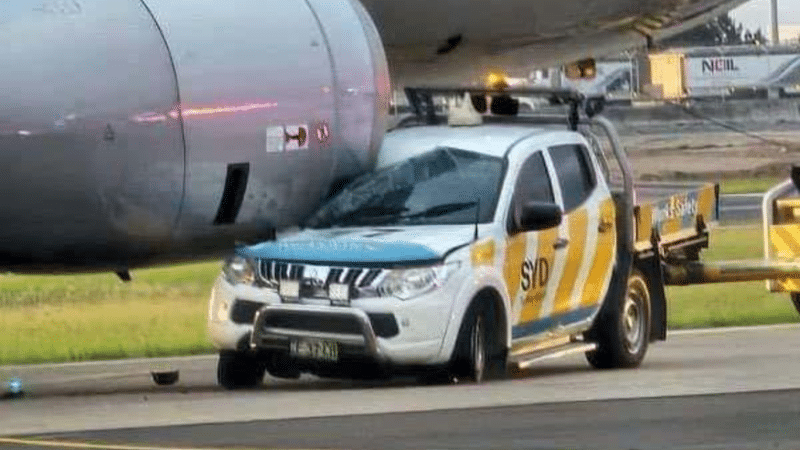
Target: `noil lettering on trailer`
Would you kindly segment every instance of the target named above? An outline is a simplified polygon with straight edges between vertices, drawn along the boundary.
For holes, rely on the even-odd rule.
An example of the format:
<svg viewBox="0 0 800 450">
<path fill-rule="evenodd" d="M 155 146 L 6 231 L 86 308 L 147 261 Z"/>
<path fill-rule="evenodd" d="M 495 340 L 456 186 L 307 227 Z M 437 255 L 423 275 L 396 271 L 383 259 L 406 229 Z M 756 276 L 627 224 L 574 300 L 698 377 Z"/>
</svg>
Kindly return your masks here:
<svg viewBox="0 0 800 450">
<path fill-rule="evenodd" d="M 736 64 L 734 58 L 708 58 L 702 60 L 701 65 L 702 69 L 702 73 L 712 75 L 721 73 L 736 72 L 740 70 Z"/>
</svg>

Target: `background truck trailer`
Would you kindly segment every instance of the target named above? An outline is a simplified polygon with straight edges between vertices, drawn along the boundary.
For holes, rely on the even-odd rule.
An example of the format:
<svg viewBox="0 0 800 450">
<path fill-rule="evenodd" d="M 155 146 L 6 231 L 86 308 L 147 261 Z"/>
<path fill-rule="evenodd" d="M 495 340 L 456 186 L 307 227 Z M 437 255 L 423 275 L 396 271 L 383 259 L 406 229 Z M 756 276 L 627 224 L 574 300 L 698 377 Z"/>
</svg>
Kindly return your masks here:
<svg viewBox="0 0 800 450">
<path fill-rule="evenodd" d="M 732 46 L 681 48 L 674 49 L 649 55 L 649 76 L 642 79 L 643 91 L 653 97 L 667 99 L 689 98 L 768 97 L 776 97 L 797 91 L 800 81 L 800 49 L 796 46 Z"/>
</svg>

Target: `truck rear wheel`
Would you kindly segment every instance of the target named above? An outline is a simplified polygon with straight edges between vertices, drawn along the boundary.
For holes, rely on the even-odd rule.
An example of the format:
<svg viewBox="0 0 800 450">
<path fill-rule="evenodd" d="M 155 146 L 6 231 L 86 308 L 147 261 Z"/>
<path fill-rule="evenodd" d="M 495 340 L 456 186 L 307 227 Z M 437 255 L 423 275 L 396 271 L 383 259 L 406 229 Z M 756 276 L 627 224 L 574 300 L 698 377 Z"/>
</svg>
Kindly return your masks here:
<svg viewBox="0 0 800 450">
<path fill-rule="evenodd" d="M 254 356 L 244 352 L 224 350 L 220 352 L 217 371 L 217 377 L 219 385 L 230 390 L 257 387 L 263 380 L 266 369 L 265 363 Z"/>
<path fill-rule="evenodd" d="M 598 321 L 595 325 L 596 330 L 592 335 L 597 344 L 597 349 L 586 353 L 587 360 L 594 368 L 632 368 L 640 365 L 646 353 L 650 339 L 651 321 L 651 311 L 650 292 L 646 279 L 639 271 L 634 269 L 628 279 L 626 294 L 609 306 L 608 311 L 601 311 Z"/>
</svg>

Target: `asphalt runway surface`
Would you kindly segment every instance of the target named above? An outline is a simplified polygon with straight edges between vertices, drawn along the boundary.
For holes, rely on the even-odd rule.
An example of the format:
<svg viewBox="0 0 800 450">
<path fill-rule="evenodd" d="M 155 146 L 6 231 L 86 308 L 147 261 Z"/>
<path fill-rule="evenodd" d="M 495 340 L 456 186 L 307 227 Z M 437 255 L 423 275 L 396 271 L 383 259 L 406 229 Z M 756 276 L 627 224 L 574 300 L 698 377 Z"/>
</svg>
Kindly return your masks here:
<svg viewBox="0 0 800 450">
<path fill-rule="evenodd" d="M 264 388 L 230 393 L 214 386 L 214 356 L 117 362 L 0 368 L 0 377 L 20 376 L 29 393 L 24 399 L 0 401 L 0 438 L 1 449 L 76 448 L 160 448 L 424 449 L 573 448 L 676 449 L 699 448 L 725 449 L 800 448 L 800 325 L 714 330 L 671 333 L 668 341 L 652 346 L 643 367 L 635 370 L 593 371 L 580 355 L 540 363 L 523 372 L 487 384 L 421 385 L 411 379 L 359 383 L 305 377 L 297 382 L 267 379 Z M 154 387 L 148 372 L 152 367 L 180 369 L 181 379 L 176 386 Z"/>
<path fill-rule="evenodd" d="M 741 223 L 746 222 L 760 224 L 762 217 L 762 206 L 763 194 L 729 194 L 727 195 L 721 195 L 719 201 L 719 223 L 723 225 Z"/>
</svg>

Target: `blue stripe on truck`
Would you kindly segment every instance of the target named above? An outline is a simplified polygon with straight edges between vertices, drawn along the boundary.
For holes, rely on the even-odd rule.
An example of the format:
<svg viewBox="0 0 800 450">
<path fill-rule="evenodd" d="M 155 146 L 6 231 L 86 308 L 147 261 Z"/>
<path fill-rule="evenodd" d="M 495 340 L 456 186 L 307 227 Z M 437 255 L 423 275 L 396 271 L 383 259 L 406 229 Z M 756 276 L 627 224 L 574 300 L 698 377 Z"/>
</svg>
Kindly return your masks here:
<svg viewBox="0 0 800 450">
<path fill-rule="evenodd" d="M 287 261 L 302 261 L 308 263 L 385 263 L 391 265 L 407 263 L 434 262 L 441 260 L 442 256 L 430 248 L 420 244 L 401 242 L 369 242 L 345 240 L 308 240 L 300 241 L 266 242 L 261 244 L 237 249 L 237 254 L 244 257 L 263 259 Z"/>
<path fill-rule="evenodd" d="M 590 318 L 598 311 L 599 307 L 595 306 L 594 307 L 586 308 L 568 312 L 560 315 L 552 316 L 532 322 L 516 325 L 512 329 L 512 335 L 514 339 L 539 334 L 554 328 L 560 324 L 565 326 L 571 324 Z"/>
</svg>

